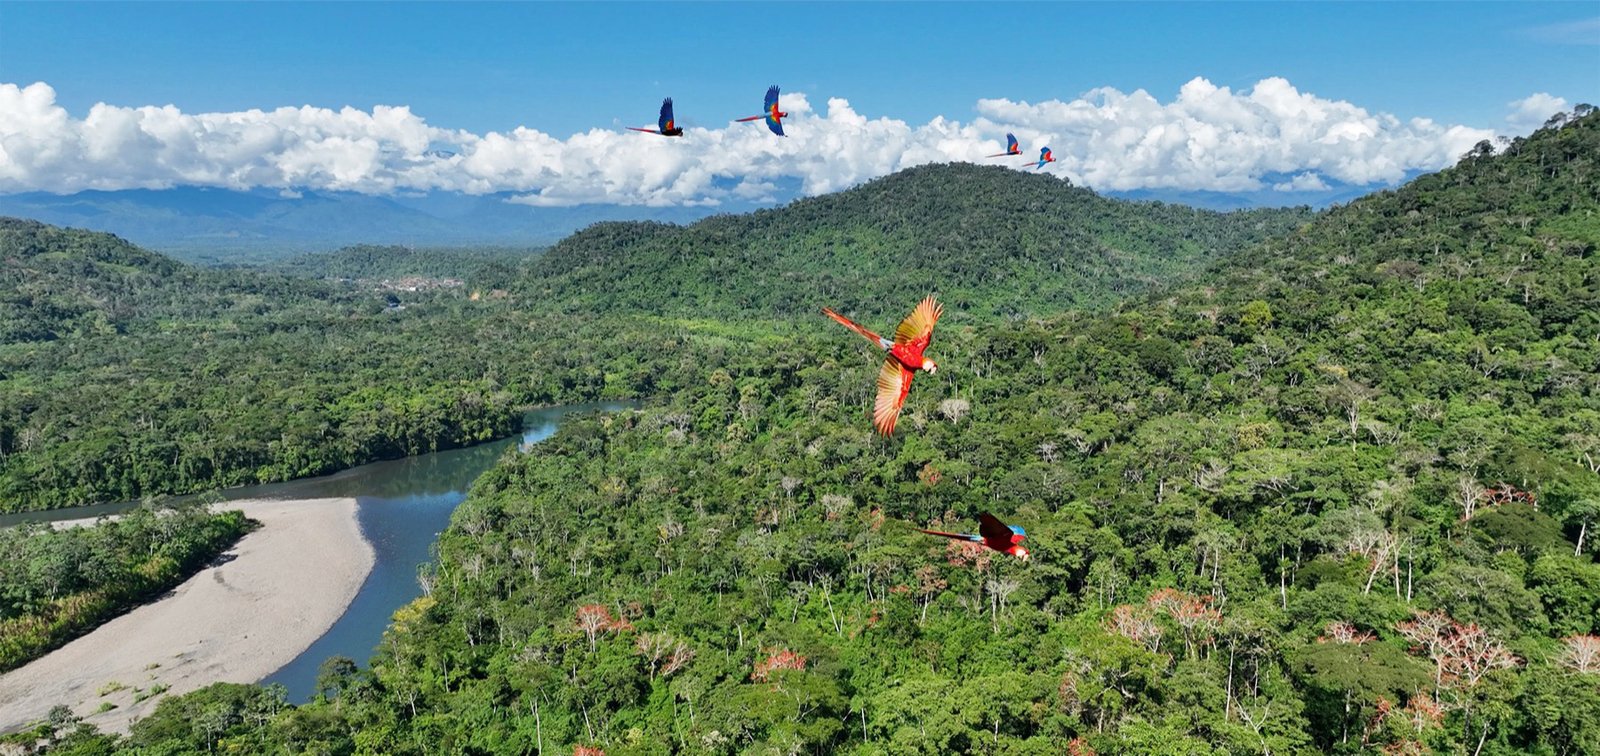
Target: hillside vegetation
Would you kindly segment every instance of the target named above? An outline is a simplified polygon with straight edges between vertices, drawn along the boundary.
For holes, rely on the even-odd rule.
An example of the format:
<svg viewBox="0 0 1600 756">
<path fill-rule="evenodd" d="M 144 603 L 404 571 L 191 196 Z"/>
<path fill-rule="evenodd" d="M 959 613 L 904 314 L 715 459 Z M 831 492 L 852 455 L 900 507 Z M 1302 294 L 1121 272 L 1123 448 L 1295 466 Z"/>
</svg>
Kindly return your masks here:
<svg viewBox="0 0 1600 756">
<path fill-rule="evenodd" d="M 898 319 L 905 304 L 935 287 L 958 307 L 953 324 L 1016 312 L 1055 311 L 1069 302 L 1109 304 L 1305 219 L 1304 211 L 1261 211 L 1225 215 L 1156 204 L 1109 201 L 1055 179 L 975 167 L 939 166 L 918 169 L 847 192 L 749 216 L 728 216 L 685 227 L 645 224 L 600 224 L 531 260 L 362 246 L 264 269 L 194 267 L 139 249 L 113 236 L 0 218 L 0 511 L 31 510 L 304 477 L 373 461 L 485 441 L 511 433 L 526 405 L 665 395 L 704 378 L 702 367 L 756 340 L 736 319 L 763 323 L 758 333 L 821 332 L 820 305 Z M 464 286 L 407 291 L 372 280 L 400 274 L 462 278 Z"/>
<path fill-rule="evenodd" d="M 272 264 L 267 268 L 292 275 L 323 279 L 348 279 L 364 281 L 393 281 L 409 277 L 458 280 L 469 286 L 481 288 L 503 288 L 513 280 L 523 262 L 538 254 L 540 250 L 503 247 L 424 248 L 361 244 L 347 247 L 332 252 L 305 254 Z"/>
<path fill-rule="evenodd" d="M 1101 307 L 1159 284 L 1170 284 L 1214 260 L 1305 222 L 1312 214 L 1305 208 L 1219 213 L 1180 206 L 1111 200 L 1053 177 L 967 163 L 915 167 L 847 191 L 801 200 L 779 209 L 710 218 L 686 227 L 646 223 L 601 223 L 564 239 L 533 265 L 524 287 L 530 298 L 570 311 L 811 317 L 820 302 L 845 310 L 900 317 L 906 303 L 937 290 L 952 307 L 972 317 L 1050 314 L 1074 307 Z"/>
<path fill-rule="evenodd" d="M 422 576 L 427 595 L 399 611 L 369 669 L 332 660 L 316 702 L 292 708 L 272 689 L 221 685 L 165 702 L 124 741 L 54 723 L 37 732 L 68 754 L 118 745 L 151 753 L 223 750 L 343 753 L 1305 753 L 1600 753 L 1600 578 L 1592 536 L 1600 498 L 1600 315 L 1592 304 L 1600 279 L 1600 115 L 1591 115 L 1337 210 L 1212 271 L 1204 281 L 1108 312 L 942 324 L 931 350 L 944 369 L 916 383 L 897 437 L 876 440 L 867 421 L 875 355 L 842 330 L 774 334 L 760 323 L 726 326 L 755 344 L 730 348 L 648 410 L 572 423 L 529 455 L 510 455 L 477 482 Z M 967 528 L 986 509 L 1027 528 L 1034 560 L 1023 564 L 920 535 L 910 527 Z"/>
</svg>

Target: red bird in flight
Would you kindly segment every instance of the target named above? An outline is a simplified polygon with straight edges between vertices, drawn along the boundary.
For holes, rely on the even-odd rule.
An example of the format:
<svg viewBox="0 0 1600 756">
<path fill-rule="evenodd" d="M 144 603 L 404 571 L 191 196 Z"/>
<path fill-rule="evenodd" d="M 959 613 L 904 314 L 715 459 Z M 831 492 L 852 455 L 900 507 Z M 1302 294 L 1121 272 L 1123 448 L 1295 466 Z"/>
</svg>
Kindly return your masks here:
<svg viewBox="0 0 1600 756">
<path fill-rule="evenodd" d="M 893 340 L 886 339 L 828 308 L 822 308 L 825 314 L 859 334 L 888 353 L 877 377 L 877 391 L 872 422 L 883 436 L 891 435 L 916 371 L 923 370 L 931 375 L 936 372 L 937 364 L 923 353 L 930 343 L 934 327 L 942 312 L 942 305 L 931 295 L 920 302 L 914 310 L 898 326 Z"/>
<path fill-rule="evenodd" d="M 980 527 L 980 534 L 960 534 L 918 529 L 922 533 L 958 540 L 980 543 L 990 549 L 1014 556 L 1024 561 L 1028 561 L 1030 557 L 1027 549 L 1019 544 L 1026 538 L 1025 530 L 1019 526 L 1008 526 L 990 513 L 984 512 L 979 515 Z"/>
</svg>

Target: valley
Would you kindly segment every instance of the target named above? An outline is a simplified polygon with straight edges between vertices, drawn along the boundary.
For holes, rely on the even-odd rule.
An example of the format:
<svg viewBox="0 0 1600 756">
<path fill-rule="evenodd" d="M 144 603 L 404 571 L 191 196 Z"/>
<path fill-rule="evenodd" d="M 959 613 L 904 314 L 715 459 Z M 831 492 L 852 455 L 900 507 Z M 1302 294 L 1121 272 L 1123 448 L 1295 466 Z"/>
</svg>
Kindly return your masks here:
<svg viewBox="0 0 1600 756">
<path fill-rule="evenodd" d="M 784 207 L 690 224 L 598 223 L 534 254 L 409 273 L 460 276 L 463 286 L 400 293 L 397 312 L 373 289 L 283 270 L 193 268 L 107 236 L 7 219 L 0 226 L 6 335 L 0 346 L 0 501 L 12 512 L 280 481 L 510 436 L 528 406 L 628 398 L 647 400 L 641 409 L 571 418 L 528 454 L 504 454 L 469 487 L 421 574 L 422 593 L 394 613 L 374 654 L 321 669 L 310 702 L 289 701 L 282 688 L 221 684 L 164 700 L 121 736 L 54 719 L 10 741 L 42 744 L 47 753 L 248 751 L 252 752 L 957 753 L 1582 753 L 1600 749 L 1600 577 L 1592 535 L 1600 503 L 1600 265 L 1600 115 L 1589 113 L 1464 157 L 1457 165 L 1331 209 L 1222 212 L 1110 200 L 1053 178 L 968 166 L 925 166 Z M 912 390 L 894 437 L 876 437 L 867 421 L 878 355 L 817 313 L 825 305 L 865 322 L 889 321 L 931 290 L 949 308 L 929 349 L 942 367 Z M 1026 525 L 1031 561 L 1012 561 L 914 532 L 969 528 L 983 510 Z"/>
</svg>

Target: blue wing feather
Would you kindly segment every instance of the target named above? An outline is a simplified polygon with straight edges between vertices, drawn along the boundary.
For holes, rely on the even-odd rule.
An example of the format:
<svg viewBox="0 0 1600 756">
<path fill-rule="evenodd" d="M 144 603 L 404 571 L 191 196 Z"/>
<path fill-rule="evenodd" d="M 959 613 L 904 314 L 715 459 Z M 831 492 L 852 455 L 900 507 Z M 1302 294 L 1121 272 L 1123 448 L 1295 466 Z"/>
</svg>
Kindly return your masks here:
<svg viewBox="0 0 1600 756">
<path fill-rule="evenodd" d="M 1019 151 L 1018 139 L 1011 133 L 1007 133 L 1007 152 L 1015 152 Z"/>
<path fill-rule="evenodd" d="M 780 89 L 778 85 L 773 85 L 767 90 L 764 101 L 764 110 L 770 111 L 774 104 L 778 102 Z"/>
<path fill-rule="evenodd" d="M 766 120 L 767 125 L 772 132 L 779 136 L 785 136 L 781 122 L 772 119 L 769 116 Z"/>
<path fill-rule="evenodd" d="M 672 98 L 669 97 L 664 99 L 661 107 L 658 125 L 660 130 L 665 131 L 674 119 Z"/>
</svg>

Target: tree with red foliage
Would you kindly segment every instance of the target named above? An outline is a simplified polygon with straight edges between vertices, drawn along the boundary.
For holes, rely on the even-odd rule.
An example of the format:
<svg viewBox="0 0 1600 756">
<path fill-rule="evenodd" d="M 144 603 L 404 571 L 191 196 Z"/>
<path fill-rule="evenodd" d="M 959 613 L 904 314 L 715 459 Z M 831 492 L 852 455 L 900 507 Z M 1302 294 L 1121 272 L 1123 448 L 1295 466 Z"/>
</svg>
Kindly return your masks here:
<svg viewBox="0 0 1600 756">
<path fill-rule="evenodd" d="M 1152 653 L 1159 651 L 1163 633 L 1161 626 L 1156 622 L 1147 608 L 1125 605 L 1120 605 L 1114 609 L 1107 621 L 1107 630 L 1136 642 Z"/>
<path fill-rule="evenodd" d="M 1518 666 L 1522 661 L 1475 623 L 1464 625 L 1455 621 L 1440 611 L 1418 611 L 1414 612 L 1413 620 L 1397 623 L 1397 630 L 1433 660 L 1435 664 L 1435 684 L 1438 689 L 1475 686 L 1492 670 Z"/>
<path fill-rule="evenodd" d="M 1194 657 L 1198 649 L 1211 644 L 1222 619 L 1220 611 L 1210 607 L 1211 596 L 1198 597 L 1170 588 L 1163 588 L 1151 595 L 1146 604 L 1152 609 L 1168 615 L 1183 632 L 1187 656 Z"/>
<path fill-rule="evenodd" d="M 614 618 L 607 607 L 601 604 L 589 604 L 580 606 L 576 612 L 576 625 L 588 638 L 592 650 L 596 647 L 598 635 L 602 632 L 619 632 L 633 629 L 631 622 L 625 619 Z"/>
<path fill-rule="evenodd" d="M 807 661 L 807 657 L 786 649 L 777 649 L 770 652 L 766 659 L 756 664 L 751 676 L 752 680 L 763 682 L 767 681 L 773 672 L 780 670 L 803 670 Z"/>
</svg>

